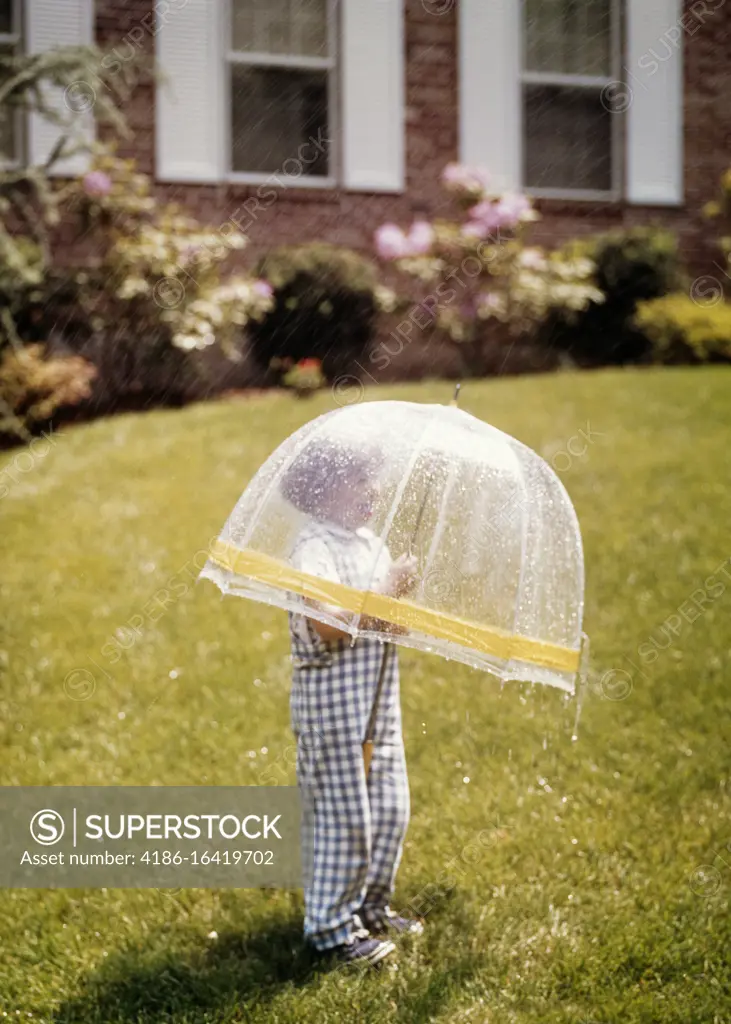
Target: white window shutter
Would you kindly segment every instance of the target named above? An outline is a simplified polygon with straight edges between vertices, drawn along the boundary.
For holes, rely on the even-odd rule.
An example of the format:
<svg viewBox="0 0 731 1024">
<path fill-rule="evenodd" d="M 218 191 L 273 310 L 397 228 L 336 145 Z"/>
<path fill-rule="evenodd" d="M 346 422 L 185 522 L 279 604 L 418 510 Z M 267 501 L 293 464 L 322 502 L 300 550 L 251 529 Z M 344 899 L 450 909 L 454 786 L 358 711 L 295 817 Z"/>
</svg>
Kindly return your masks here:
<svg viewBox="0 0 731 1024">
<path fill-rule="evenodd" d="M 490 171 L 495 191 L 517 191 L 521 189 L 522 131 L 521 86 L 521 3 L 517 0 L 460 0 L 459 7 L 460 153 L 460 159 L 465 164 L 484 167 Z"/>
<path fill-rule="evenodd" d="M 63 5 L 56 0 L 25 0 L 25 27 L 26 49 L 28 53 L 42 53 L 57 47 L 91 45 L 94 41 L 94 0 L 64 0 Z M 46 102 L 57 109 L 63 117 L 73 117 L 73 132 L 77 139 L 92 143 L 95 136 L 95 126 L 93 114 L 94 84 L 79 83 L 79 89 L 62 90 L 55 88 L 46 90 Z M 42 165 L 51 154 L 63 133 L 62 128 L 37 114 L 31 114 L 28 126 L 28 154 L 31 165 Z M 51 174 L 73 176 L 84 172 L 88 166 L 89 152 L 80 152 L 53 165 Z M 69 137 L 69 145 L 74 146 L 74 137 Z"/>
<path fill-rule="evenodd" d="M 342 0 L 343 166 L 344 185 L 347 189 L 383 192 L 402 191 L 404 187 L 404 145 L 405 139 L 404 96 L 405 63 L 404 56 L 404 17 L 403 0 Z"/>
<path fill-rule="evenodd" d="M 677 205 L 683 201 L 683 36 L 681 0 L 628 0 L 627 21 L 627 83 L 632 91 L 627 116 L 627 198 L 633 204 Z"/>
<path fill-rule="evenodd" d="M 218 182 L 224 177 L 225 169 L 223 145 L 224 133 L 223 77 L 224 73 L 223 30 L 224 4 L 219 0 L 189 0 L 172 11 L 167 4 L 156 4 L 156 53 L 161 77 L 156 89 L 156 175 L 158 180 L 172 182 Z"/>
</svg>

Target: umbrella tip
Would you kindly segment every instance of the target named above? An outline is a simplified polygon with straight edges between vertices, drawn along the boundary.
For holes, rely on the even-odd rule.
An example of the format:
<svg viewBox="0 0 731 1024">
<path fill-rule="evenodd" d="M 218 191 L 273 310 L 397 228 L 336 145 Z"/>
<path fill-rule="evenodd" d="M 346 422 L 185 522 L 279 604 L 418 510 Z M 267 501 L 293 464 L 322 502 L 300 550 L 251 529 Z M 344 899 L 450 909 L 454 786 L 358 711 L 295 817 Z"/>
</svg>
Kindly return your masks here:
<svg viewBox="0 0 731 1024">
<path fill-rule="evenodd" d="M 456 384 L 451 404 L 450 402 L 451 406 L 456 407 L 458 406 L 459 395 L 461 387 L 461 381 Z"/>
</svg>

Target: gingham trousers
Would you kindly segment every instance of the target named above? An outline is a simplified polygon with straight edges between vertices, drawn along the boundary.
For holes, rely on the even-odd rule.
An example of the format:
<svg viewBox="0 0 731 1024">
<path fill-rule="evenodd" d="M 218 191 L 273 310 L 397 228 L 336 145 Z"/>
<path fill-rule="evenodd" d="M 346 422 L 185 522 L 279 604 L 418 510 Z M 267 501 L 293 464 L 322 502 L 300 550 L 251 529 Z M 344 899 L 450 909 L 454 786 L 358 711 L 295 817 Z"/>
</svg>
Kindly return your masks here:
<svg viewBox="0 0 731 1024">
<path fill-rule="evenodd" d="M 333 646 L 330 664 L 295 668 L 290 703 L 293 730 L 297 738 L 297 774 L 303 806 L 302 846 L 305 881 L 305 936 L 316 948 L 325 949 L 350 941 L 354 928 L 353 915 L 358 913 L 367 926 L 382 919 L 392 893 L 409 817 L 410 803 L 401 722 L 397 652 L 375 640 L 359 638 L 353 646 L 346 640 Z M 388 659 L 373 739 L 374 749 L 369 775 L 365 775 L 362 746 L 383 657 L 387 650 Z"/>
</svg>

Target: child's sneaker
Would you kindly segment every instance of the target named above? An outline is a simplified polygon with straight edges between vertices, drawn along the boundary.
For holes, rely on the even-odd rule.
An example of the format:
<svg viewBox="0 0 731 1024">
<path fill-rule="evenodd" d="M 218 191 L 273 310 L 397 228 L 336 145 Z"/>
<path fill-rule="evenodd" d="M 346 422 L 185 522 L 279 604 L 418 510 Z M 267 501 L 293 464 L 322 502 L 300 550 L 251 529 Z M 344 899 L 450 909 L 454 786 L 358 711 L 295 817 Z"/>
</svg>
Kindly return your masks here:
<svg viewBox="0 0 731 1024">
<path fill-rule="evenodd" d="M 380 963 L 395 952 L 396 948 L 392 940 L 373 937 L 368 930 L 362 927 L 357 927 L 353 934 L 352 942 L 339 947 L 340 958 L 346 963 L 364 962 L 374 967 Z M 356 924 L 361 923 L 356 917 Z"/>
<path fill-rule="evenodd" d="M 368 926 L 371 932 L 378 934 L 386 934 L 390 932 L 401 935 L 417 936 L 423 934 L 425 925 L 419 920 L 400 916 L 387 907 L 380 920 L 369 921 Z"/>
</svg>

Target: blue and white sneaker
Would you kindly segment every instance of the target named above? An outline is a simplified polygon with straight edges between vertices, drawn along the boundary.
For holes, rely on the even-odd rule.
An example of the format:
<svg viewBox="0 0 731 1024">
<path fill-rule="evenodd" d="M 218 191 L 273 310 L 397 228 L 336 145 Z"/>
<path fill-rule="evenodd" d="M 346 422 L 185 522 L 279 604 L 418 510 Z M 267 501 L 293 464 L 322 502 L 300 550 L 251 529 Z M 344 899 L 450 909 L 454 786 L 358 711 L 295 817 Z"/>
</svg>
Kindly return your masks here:
<svg viewBox="0 0 731 1024">
<path fill-rule="evenodd" d="M 385 959 L 393 954 L 396 950 L 394 943 L 388 939 L 383 939 L 372 936 L 368 930 L 362 926 L 358 918 L 355 918 L 356 928 L 352 936 L 352 941 L 339 947 L 338 952 L 340 959 L 348 963 L 365 963 L 374 967 L 381 964 Z"/>
<path fill-rule="evenodd" d="M 366 918 L 370 932 L 377 934 L 392 934 L 418 936 L 424 933 L 424 925 L 420 920 L 402 917 L 388 907 L 376 918 Z"/>
</svg>

